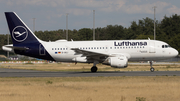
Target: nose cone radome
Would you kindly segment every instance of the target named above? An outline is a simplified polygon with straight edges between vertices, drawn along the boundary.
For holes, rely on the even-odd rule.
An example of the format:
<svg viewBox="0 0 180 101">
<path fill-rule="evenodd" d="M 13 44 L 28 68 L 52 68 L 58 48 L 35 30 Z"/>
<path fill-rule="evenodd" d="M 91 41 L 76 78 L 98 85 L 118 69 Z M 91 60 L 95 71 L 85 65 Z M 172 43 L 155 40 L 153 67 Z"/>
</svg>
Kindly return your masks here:
<svg viewBox="0 0 180 101">
<path fill-rule="evenodd" d="M 175 48 L 172 53 L 172 54 L 174 57 L 178 56 L 179 53 Z"/>
</svg>

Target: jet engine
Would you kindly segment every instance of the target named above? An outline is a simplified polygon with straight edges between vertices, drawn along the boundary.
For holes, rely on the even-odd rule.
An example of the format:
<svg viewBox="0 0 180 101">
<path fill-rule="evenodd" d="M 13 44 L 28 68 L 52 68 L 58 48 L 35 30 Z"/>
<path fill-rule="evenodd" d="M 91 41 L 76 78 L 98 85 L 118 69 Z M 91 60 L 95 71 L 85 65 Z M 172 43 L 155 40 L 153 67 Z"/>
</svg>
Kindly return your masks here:
<svg viewBox="0 0 180 101">
<path fill-rule="evenodd" d="M 128 58 L 127 60 L 126 56 L 121 56 L 117 57 L 109 57 L 102 63 L 104 64 L 112 66 L 110 67 L 119 68 L 126 68 L 128 65 Z"/>
</svg>

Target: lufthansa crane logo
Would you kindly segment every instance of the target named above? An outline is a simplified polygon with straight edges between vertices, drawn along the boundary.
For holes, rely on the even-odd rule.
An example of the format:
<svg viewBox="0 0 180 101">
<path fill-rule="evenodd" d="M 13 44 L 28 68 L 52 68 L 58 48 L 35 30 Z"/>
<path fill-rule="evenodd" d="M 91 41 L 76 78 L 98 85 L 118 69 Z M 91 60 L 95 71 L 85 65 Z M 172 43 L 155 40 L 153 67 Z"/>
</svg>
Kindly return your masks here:
<svg viewBox="0 0 180 101">
<path fill-rule="evenodd" d="M 14 28 L 12 32 L 12 35 L 13 39 L 17 41 L 17 42 L 21 42 L 25 40 L 26 40 L 27 36 L 28 36 L 28 32 L 26 28 L 22 26 L 18 26 Z"/>
</svg>

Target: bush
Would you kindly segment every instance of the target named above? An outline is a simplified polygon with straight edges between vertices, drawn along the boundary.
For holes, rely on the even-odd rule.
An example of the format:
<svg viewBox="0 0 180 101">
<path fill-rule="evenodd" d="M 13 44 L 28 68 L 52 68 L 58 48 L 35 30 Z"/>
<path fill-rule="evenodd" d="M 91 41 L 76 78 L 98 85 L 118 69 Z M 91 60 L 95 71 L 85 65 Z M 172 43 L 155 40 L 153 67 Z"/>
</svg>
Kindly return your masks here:
<svg viewBox="0 0 180 101">
<path fill-rule="evenodd" d="M 136 101 L 146 101 L 146 98 L 142 97 L 136 97 Z"/>
<path fill-rule="evenodd" d="M 47 81 L 46 84 L 52 84 L 54 82 L 50 81 Z"/>
</svg>

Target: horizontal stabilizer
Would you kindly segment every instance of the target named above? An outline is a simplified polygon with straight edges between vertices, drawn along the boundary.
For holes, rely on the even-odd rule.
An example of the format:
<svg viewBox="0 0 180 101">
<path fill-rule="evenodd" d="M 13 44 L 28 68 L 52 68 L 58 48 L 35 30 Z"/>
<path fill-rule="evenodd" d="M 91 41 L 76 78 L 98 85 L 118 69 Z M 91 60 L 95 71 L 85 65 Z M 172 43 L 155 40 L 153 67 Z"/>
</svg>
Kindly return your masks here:
<svg viewBox="0 0 180 101">
<path fill-rule="evenodd" d="M 21 47 L 13 46 L 12 44 L 10 45 L 6 45 L 2 46 L 2 48 L 4 51 L 13 52 L 15 51 L 13 50 L 28 50 L 30 48 L 25 47 Z"/>
</svg>

